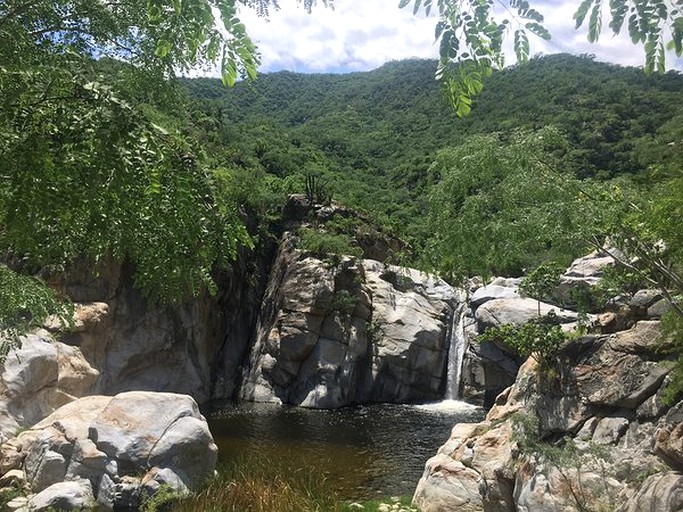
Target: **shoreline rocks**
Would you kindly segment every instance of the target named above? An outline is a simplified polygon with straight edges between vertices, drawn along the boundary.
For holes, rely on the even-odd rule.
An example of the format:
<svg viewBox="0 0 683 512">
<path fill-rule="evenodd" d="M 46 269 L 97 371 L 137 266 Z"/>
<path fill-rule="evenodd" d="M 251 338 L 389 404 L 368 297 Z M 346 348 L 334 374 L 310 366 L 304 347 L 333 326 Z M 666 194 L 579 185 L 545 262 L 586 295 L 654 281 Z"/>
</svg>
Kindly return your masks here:
<svg viewBox="0 0 683 512">
<path fill-rule="evenodd" d="M 96 395 L 76 400 L 58 409 L 46 418 L 1 446 L 3 473 L 23 474 L 29 493 L 28 505 L 33 510 L 44 510 L 50 507 L 79 508 L 86 502 L 96 503 L 103 510 L 138 506 L 143 497 L 154 494 L 163 483 L 178 492 L 186 492 L 213 475 L 218 451 L 205 420 L 191 396 L 139 391 L 122 393 L 113 397 Z"/>
</svg>

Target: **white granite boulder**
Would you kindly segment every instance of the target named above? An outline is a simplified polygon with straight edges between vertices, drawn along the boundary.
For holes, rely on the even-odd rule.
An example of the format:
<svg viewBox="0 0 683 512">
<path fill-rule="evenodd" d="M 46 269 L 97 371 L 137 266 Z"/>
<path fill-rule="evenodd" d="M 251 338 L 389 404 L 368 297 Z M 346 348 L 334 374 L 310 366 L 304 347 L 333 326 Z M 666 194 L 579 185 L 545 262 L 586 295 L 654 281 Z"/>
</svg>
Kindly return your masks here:
<svg viewBox="0 0 683 512">
<path fill-rule="evenodd" d="M 207 424 L 193 398 L 183 395 L 139 391 L 122 393 L 113 397 L 93 396 L 77 400 L 62 407 L 12 441 L 8 453 L 18 452 L 13 468 L 25 471 L 28 486 L 36 496 L 31 497 L 31 503 L 38 499 L 43 500 L 42 493 L 51 488 L 47 502 L 64 509 L 53 500 L 68 499 L 67 493 L 61 498 L 55 492 L 63 487 L 71 492 L 78 487 L 74 482 L 88 482 L 90 493 L 83 491 L 82 496 L 97 500 L 104 510 L 120 507 L 137 507 L 144 496 L 153 494 L 163 483 L 182 493 L 214 473 L 217 450 Z"/>
</svg>

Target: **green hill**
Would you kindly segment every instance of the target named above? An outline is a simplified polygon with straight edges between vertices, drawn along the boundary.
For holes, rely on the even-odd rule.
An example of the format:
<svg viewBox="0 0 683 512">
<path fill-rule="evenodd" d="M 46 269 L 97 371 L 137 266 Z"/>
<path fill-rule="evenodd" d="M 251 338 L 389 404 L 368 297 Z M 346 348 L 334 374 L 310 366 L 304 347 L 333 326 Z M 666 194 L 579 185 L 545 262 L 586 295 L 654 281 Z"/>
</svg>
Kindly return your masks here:
<svg viewBox="0 0 683 512">
<path fill-rule="evenodd" d="M 409 60 L 389 63 L 373 71 L 341 75 L 329 74 L 307 75 L 285 72 L 261 75 L 255 83 L 241 83 L 232 89 L 225 89 L 218 80 L 202 78 L 183 81 L 191 96 L 214 122 L 215 142 L 234 164 L 293 182 L 303 172 L 318 172 L 328 176 L 336 198 L 373 215 L 380 222 L 393 226 L 401 235 L 418 243 L 426 236 L 424 223 L 427 194 L 434 178 L 428 170 L 436 152 L 443 147 L 456 146 L 472 134 L 509 131 L 518 128 L 536 129 L 548 125 L 558 126 L 567 136 L 572 148 L 565 155 L 566 171 L 580 177 L 607 178 L 625 174 L 642 177 L 647 164 L 639 149 L 656 135 L 661 127 L 682 116 L 683 76 L 676 72 L 646 77 L 641 70 L 596 62 L 588 56 L 556 55 L 533 59 L 527 64 L 494 73 L 476 101 L 470 118 L 458 119 L 443 97 L 439 83 L 433 79 L 436 62 L 425 60 Z"/>
</svg>

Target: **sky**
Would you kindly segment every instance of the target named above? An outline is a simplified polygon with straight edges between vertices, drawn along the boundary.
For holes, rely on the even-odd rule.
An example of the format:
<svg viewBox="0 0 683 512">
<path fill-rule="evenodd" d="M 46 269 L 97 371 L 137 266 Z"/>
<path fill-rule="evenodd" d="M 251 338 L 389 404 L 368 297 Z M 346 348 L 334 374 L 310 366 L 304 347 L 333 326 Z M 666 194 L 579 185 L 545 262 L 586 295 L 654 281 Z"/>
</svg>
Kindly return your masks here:
<svg viewBox="0 0 683 512">
<path fill-rule="evenodd" d="M 334 10 L 323 7 L 320 0 L 310 15 L 294 0 L 280 0 L 280 10 L 272 10 L 267 18 L 258 17 L 255 12 L 245 8 L 240 13 L 240 17 L 247 27 L 248 33 L 257 44 L 261 55 L 261 73 L 285 70 L 307 73 L 341 73 L 374 69 L 389 61 L 410 58 L 437 58 L 439 46 L 434 44 L 435 17 L 426 18 L 422 15 L 414 16 L 411 8 L 398 9 L 399 0 L 334 0 Z M 625 34 L 614 37 L 605 19 L 603 33 L 597 45 L 588 43 L 585 28 L 575 30 L 572 17 L 578 5 L 578 0 L 537 0 L 529 3 L 545 16 L 545 25 L 553 37 L 549 43 L 530 35 L 531 55 L 565 52 L 575 54 L 594 54 L 597 60 L 631 66 L 642 66 L 644 59 L 643 48 L 634 46 Z M 667 68 L 683 69 L 683 61 L 667 55 Z M 506 52 L 506 64 L 513 64 L 515 60 L 511 45 Z"/>
</svg>

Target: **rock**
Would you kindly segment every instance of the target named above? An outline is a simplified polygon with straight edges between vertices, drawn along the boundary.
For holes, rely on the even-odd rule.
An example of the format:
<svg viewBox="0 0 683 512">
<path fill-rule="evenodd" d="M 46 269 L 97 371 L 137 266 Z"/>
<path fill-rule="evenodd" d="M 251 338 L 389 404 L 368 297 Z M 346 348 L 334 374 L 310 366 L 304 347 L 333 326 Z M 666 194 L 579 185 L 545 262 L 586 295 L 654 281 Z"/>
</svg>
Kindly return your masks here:
<svg viewBox="0 0 683 512">
<path fill-rule="evenodd" d="M 427 461 L 424 475 L 419 482 L 413 498 L 413 503 L 423 512 L 443 512 L 449 510 L 456 510 L 466 512 L 478 512 L 483 510 L 483 503 L 479 491 L 479 474 L 473 470 L 445 455 L 439 454 Z"/>
<path fill-rule="evenodd" d="M 629 425 L 628 419 L 619 417 L 613 417 L 611 418 L 602 418 L 595 427 L 592 438 L 595 443 L 601 445 L 616 444 L 627 429 Z"/>
<path fill-rule="evenodd" d="M 661 299 L 655 303 L 647 309 L 647 317 L 652 318 L 660 318 L 671 309 L 671 305 L 666 299 Z"/>
<path fill-rule="evenodd" d="M 476 310 L 475 317 L 479 325 L 479 330 L 482 331 L 489 327 L 491 327 L 507 324 L 520 325 L 539 317 L 539 310 L 542 317 L 549 314 L 554 314 L 558 323 L 569 323 L 578 321 L 578 313 L 564 309 L 529 298 L 523 298 L 519 299 L 496 299 L 488 301 Z"/>
<path fill-rule="evenodd" d="M 517 473 L 515 487 L 515 500 L 517 504 L 517 512 L 535 512 L 541 510 L 545 512 L 565 512 L 567 509 L 566 498 L 557 493 L 557 483 L 553 481 L 551 477 L 546 476 L 547 471 L 533 466 L 527 466 L 523 465 Z"/>
<path fill-rule="evenodd" d="M 454 427 L 451 437 L 435 456 L 427 462 L 423 476 L 418 484 L 413 501 L 422 511 L 468 510 L 473 512 L 482 510 L 501 511 L 511 510 L 514 505 L 512 496 L 514 479 L 512 460 L 513 444 L 511 440 L 511 426 L 506 421 L 496 426 L 489 421 L 478 424 L 465 424 Z"/>
<path fill-rule="evenodd" d="M 383 264 L 376 261 L 344 257 L 334 266 L 283 244 L 276 261 L 257 326 L 257 333 L 240 394 L 243 400 L 285 403 L 314 408 L 334 408 L 354 403 L 427 401 L 440 398 L 444 393 L 446 356 L 449 348 L 448 334 L 456 305 L 464 300 L 464 293 L 455 290 L 444 282 L 417 271 Z"/>
<path fill-rule="evenodd" d="M 7 502 L 5 506 L 8 511 L 29 512 L 29 499 L 24 496 L 19 496 Z"/>
<path fill-rule="evenodd" d="M 95 387 L 86 394 L 114 395 L 120 392 L 139 389 L 189 394 L 202 404 L 214 399 L 229 399 L 234 397 L 246 351 L 260 305 L 265 283 L 266 266 L 270 264 L 272 243 L 267 240 L 258 253 L 239 247 L 236 259 L 229 268 L 215 274 L 219 290 L 214 297 L 207 292 L 179 304 L 167 305 L 150 302 L 135 288 L 132 267 L 110 259 L 102 260 L 95 269 L 90 262 L 78 261 L 66 271 L 50 277 L 51 282 L 73 300 L 76 306 L 74 331 L 61 334 L 60 339 L 80 351 L 91 368 L 99 373 Z M 30 421 L 20 422 L 22 426 L 29 426 L 65 402 L 61 402 Z M 67 392 L 71 399 L 84 395 Z"/>
<path fill-rule="evenodd" d="M 55 483 L 30 498 L 28 503 L 31 510 L 36 512 L 52 510 L 79 510 L 90 509 L 94 506 L 95 501 L 91 484 L 88 480 L 80 479 L 72 481 Z"/>
<path fill-rule="evenodd" d="M 602 277 L 605 268 L 614 265 L 615 261 L 613 257 L 606 254 L 602 251 L 597 251 L 585 256 L 574 260 L 570 266 L 560 278 L 560 282 L 557 288 L 553 294 L 553 298 L 560 303 L 567 304 L 573 303 L 573 293 L 579 290 L 588 289 L 597 285 Z"/>
<path fill-rule="evenodd" d="M 496 284 L 489 284 L 477 289 L 470 298 L 470 306 L 474 309 L 478 308 L 481 305 L 491 300 L 502 299 L 516 299 L 520 298 L 517 287 L 513 286 L 504 286 Z"/>
<path fill-rule="evenodd" d="M 105 403 L 98 417 L 88 426 L 88 436 L 102 453 L 118 462 L 120 470 L 128 471 L 126 467 L 137 468 L 152 466 L 176 468 L 182 470 L 192 482 L 199 481 L 212 474 L 216 462 L 217 450 L 205 420 L 200 414 L 196 403 L 190 397 L 166 393 L 129 392 L 120 394 Z"/>
<path fill-rule="evenodd" d="M 646 511 L 669 512 L 678 512 L 683 509 L 683 475 L 675 472 L 666 472 L 650 476 L 651 477 L 647 478 L 638 492 L 635 496 L 617 510 L 617 512 L 641 512 Z"/>
<path fill-rule="evenodd" d="M 609 347 L 614 351 L 632 354 L 642 354 L 651 358 L 661 359 L 661 354 L 672 347 L 672 340 L 662 336 L 661 331 L 661 326 L 659 321 L 650 321 L 640 320 L 631 329 L 619 332 L 618 334 L 608 339 Z"/>
<path fill-rule="evenodd" d="M 642 312 L 641 314 L 647 311 L 647 309 L 662 298 L 662 294 L 659 290 L 653 289 L 644 289 L 636 292 L 630 300 L 629 305 L 633 308 Z"/>
<path fill-rule="evenodd" d="M 673 426 L 666 426 L 659 429 L 656 433 L 654 450 L 663 460 L 673 468 L 677 470 L 683 470 L 683 422 Z"/>
<path fill-rule="evenodd" d="M 612 350 L 603 343 L 601 348 L 596 352 L 578 360 L 576 366 L 570 370 L 571 375 L 585 404 L 610 407 L 621 407 L 635 410 L 648 398 L 655 394 L 664 379 L 669 372 L 669 368 L 654 361 L 649 361 L 632 354 L 625 354 Z"/>
<path fill-rule="evenodd" d="M 641 321 L 631 329 L 610 335 L 593 335 L 567 342 L 560 348 L 557 365 L 544 372 L 532 357 L 520 367 L 514 384 L 497 397 L 484 422 L 474 425 L 455 425 L 450 438 L 430 461 L 416 491 L 416 504 L 427 510 L 456 510 L 469 494 L 448 480 L 457 473 L 470 492 L 477 482 L 481 503 L 472 509 L 482 511 L 565 512 L 583 510 L 586 504 L 611 509 L 632 499 L 638 488 L 640 476 L 661 466 L 661 460 L 651 452 L 654 443 L 656 452 L 676 469 L 683 466 L 683 402 L 668 410 L 661 403 L 661 390 L 670 368 L 657 349 L 668 342 L 661 339 L 658 322 Z M 656 491 L 676 498 L 678 482 L 668 482 Z M 567 444 L 566 452 L 554 462 L 551 447 L 560 448 L 560 438 Z M 537 456 L 531 447 L 540 442 L 547 442 L 549 451 L 539 450 Z M 659 510 L 660 502 L 649 496 L 655 505 L 648 508 L 631 508 L 622 510 Z M 598 445 L 608 446 L 609 456 L 604 458 Z M 477 314 L 497 301 L 483 303 Z M 639 498 L 632 502 L 642 506 L 646 502 Z M 523 436 L 532 436 L 526 444 Z"/>
<path fill-rule="evenodd" d="M 26 475 L 24 471 L 17 469 L 13 469 L 9 471 L 0 476 L 0 489 L 12 487 L 15 488 L 23 488 L 26 483 Z"/>
<path fill-rule="evenodd" d="M 186 475 L 181 475 L 175 471 L 169 468 L 164 468 L 160 469 L 155 467 L 148 471 L 141 481 L 142 489 L 142 493 L 146 496 L 153 496 L 163 486 L 168 488 L 179 494 L 186 494 L 190 492 L 187 483 L 188 479 Z"/>
<path fill-rule="evenodd" d="M 0 365 L 0 433 L 11 437 L 17 430 L 34 424 L 62 405 L 78 397 L 90 394 L 95 388 L 98 377 L 98 371 L 92 368 L 79 349 L 54 340 L 44 330 L 37 333 L 23 337 L 21 347 L 9 353 L 3 365 Z"/>
<path fill-rule="evenodd" d="M 167 393 L 141 392 L 127 392 L 113 397 L 93 396 L 77 400 L 62 407 L 30 429 L 21 433 L 15 441 L 17 452 L 26 454 L 21 465 L 32 491 L 37 492 L 52 488 L 50 496 L 54 495 L 55 484 L 65 480 L 69 482 L 89 481 L 91 497 L 93 488 L 97 490 L 98 502 L 106 509 L 121 507 L 136 507 L 143 492 L 151 495 L 164 483 L 181 492 L 211 476 L 215 467 L 217 451 L 205 420 L 200 414 L 196 403 L 191 397 Z"/>
<path fill-rule="evenodd" d="M 21 445 L 14 439 L 10 439 L 0 445 L 0 475 L 14 469 L 19 469 L 26 455 L 22 450 Z"/>
<path fill-rule="evenodd" d="M 589 510 L 612 510 L 615 498 L 622 486 L 617 480 L 595 472 L 589 467 L 578 464 L 559 467 L 554 465 L 539 465 L 534 459 L 526 457 L 522 460 L 516 473 L 515 498 L 518 512 L 561 512 Z"/>
</svg>

